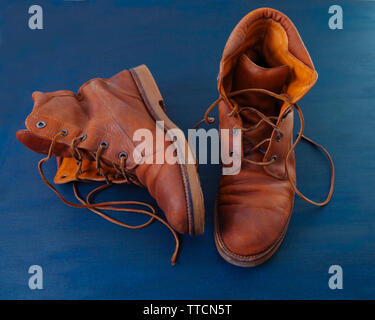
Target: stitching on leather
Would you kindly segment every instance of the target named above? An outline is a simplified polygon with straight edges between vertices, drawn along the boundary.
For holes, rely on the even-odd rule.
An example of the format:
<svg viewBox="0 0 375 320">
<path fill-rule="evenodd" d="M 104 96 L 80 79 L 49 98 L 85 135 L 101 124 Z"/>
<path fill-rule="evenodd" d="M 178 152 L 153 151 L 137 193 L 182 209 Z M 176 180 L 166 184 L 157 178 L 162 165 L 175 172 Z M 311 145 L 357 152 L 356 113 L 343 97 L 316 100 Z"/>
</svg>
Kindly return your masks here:
<svg viewBox="0 0 375 320">
<path fill-rule="evenodd" d="M 253 260 L 257 260 L 265 256 L 266 255 L 274 249 L 278 243 L 282 240 L 286 233 L 287 228 L 289 224 L 289 220 L 288 222 L 282 233 L 281 233 L 279 238 L 274 242 L 272 244 L 269 248 L 262 252 L 258 254 L 254 255 L 248 255 L 246 256 L 237 254 L 231 251 L 230 250 L 225 244 L 222 239 L 219 231 L 215 232 L 218 238 L 219 243 L 220 241 L 221 248 L 228 256 L 240 258 L 240 259 L 249 261 Z"/>
<path fill-rule="evenodd" d="M 282 241 L 286 234 L 286 232 L 288 228 L 292 213 L 293 208 L 293 204 L 292 202 L 291 212 L 290 214 L 287 222 L 278 239 L 272 243 L 272 245 L 267 249 L 255 255 L 240 255 L 233 252 L 226 246 L 221 236 L 218 218 L 217 204 L 215 207 L 215 237 L 218 241 L 220 245 L 220 247 L 229 258 L 232 257 L 238 258 L 246 262 L 258 260 L 264 257 L 269 253 Z"/>
<path fill-rule="evenodd" d="M 179 164 L 180 171 L 185 191 L 185 207 L 187 211 L 187 219 L 189 228 L 189 232 L 193 231 L 192 226 L 193 221 L 191 221 L 193 217 L 189 199 L 188 198 L 188 193 L 189 191 L 187 185 L 186 178 L 183 172 L 184 169 L 183 169 L 181 164 Z M 142 98 L 148 101 L 144 101 L 146 105 L 146 108 L 153 119 L 156 120 L 156 114 L 155 114 L 149 110 L 148 106 L 149 104 L 151 109 L 152 107 L 150 101 L 149 101 L 146 93 L 136 72 L 130 72 L 130 73 L 132 77 L 135 82 L 136 86 L 140 92 Z M 164 111 L 163 111 L 166 116 L 167 116 Z"/>
</svg>

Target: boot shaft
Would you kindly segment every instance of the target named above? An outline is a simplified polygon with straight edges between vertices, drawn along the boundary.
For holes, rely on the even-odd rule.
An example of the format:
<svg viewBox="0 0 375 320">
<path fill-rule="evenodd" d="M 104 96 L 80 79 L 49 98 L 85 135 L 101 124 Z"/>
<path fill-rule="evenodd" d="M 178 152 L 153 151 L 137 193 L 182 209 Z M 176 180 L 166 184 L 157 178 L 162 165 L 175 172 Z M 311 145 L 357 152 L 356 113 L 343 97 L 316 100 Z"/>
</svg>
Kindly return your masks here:
<svg viewBox="0 0 375 320">
<path fill-rule="evenodd" d="M 192 151 L 183 136 L 183 143 L 164 140 L 169 129 L 179 129 L 165 114 L 163 99 L 151 74 L 147 67 L 143 65 L 132 69 L 123 71 L 109 79 L 96 78 L 83 85 L 76 94 L 70 91 L 58 91 L 50 93 L 35 92 L 33 96 L 34 106 L 32 113 L 26 119 L 27 130 L 17 131 L 17 138 L 26 146 L 36 152 L 47 154 L 53 139 L 54 143 L 53 153 L 58 157 L 58 171 L 55 178 L 55 183 L 64 183 L 78 180 L 103 181 L 118 183 L 130 182 L 147 188 L 165 214 L 172 227 L 181 233 L 202 234 L 204 227 L 204 204 L 199 179 L 195 165 L 184 162 L 169 163 L 165 161 L 161 163 L 156 162 L 157 155 L 166 155 L 168 148 L 176 146 L 186 154 L 192 155 Z M 150 164 L 135 158 L 137 147 L 142 141 L 133 141 L 134 134 L 139 128 L 152 134 L 151 141 L 147 142 L 153 148 L 145 148 L 145 153 L 141 155 L 143 160 L 152 159 Z M 161 144 L 155 143 L 158 133 L 165 142 Z M 164 127 L 160 130 L 158 121 L 164 122 Z M 53 137 L 62 132 L 56 141 Z"/>
<path fill-rule="evenodd" d="M 317 73 L 309 55 L 293 23 L 279 11 L 267 8 L 263 8 L 251 12 L 241 20 L 232 32 L 225 46 L 220 64 L 220 68 L 218 80 L 218 89 L 222 99 L 219 105 L 220 124 L 221 128 L 249 128 L 243 132 L 243 155 L 254 161 L 268 162 L 277 159 L 271 164 L 263 168 L 269 173 L 279 178 L 285 177 L 284 159 L 292 143 L 293 133 L 293 110 L 290 105 L 299 101 L 311 88 L 317 80 Z M 252 88 L 263 89 L 288 96 L 288 101 L 283 102 L 264 93 L 252 92 L 240 94 L 235 97 L 230 97 L 231 92 Z M 272 118 L 278 130 L 262 121 L 261 117 L 252 111 L 241 110 L 237 115 L 232 113 L 237 104 L 239 109 L 247 107 L 254 107 L 265 116 Z M 270 139 L 258 148 L 258 152 L 251 154 L 250 150 L 260 142 L 268 138 Z M 228 141 L 233 141 L 232 136 Z"/>
</svg>

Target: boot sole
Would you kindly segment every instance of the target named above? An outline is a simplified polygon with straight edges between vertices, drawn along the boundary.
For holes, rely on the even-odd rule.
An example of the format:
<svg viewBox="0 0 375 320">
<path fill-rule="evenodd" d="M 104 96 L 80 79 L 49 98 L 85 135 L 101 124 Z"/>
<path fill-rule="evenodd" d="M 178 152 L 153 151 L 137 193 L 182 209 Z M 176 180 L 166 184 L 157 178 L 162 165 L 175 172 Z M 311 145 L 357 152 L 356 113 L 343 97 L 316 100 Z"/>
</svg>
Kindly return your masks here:
<svg viewBox="0 0 375 320">
<path fill-rule="evenodd" d="M 179 164 L 184 185 L 187 205 L 188 225 L 190 235 L 200 235 L 204 233 L 204 217 L 205 213 L 204 208 L 204 203 L 199 176 L 195 164 Z M 142 97 L 149 112 L 155 121 L 164 121 L 164 125 L 165 131 L 172 129 L 179 129 L 177 125 L 172 122 L 168 117 L 165 111 L 164 101 L 153 77 L 146 65 L 140 65 L 140 66 L 130 69 L 130 71 Z M 189 154 L 189 156 L 193 157 L 194 153 L 185 138 L 185 145 L 179 145 L 177 146 L 180 150 L 187 149 L 185 154 Z"/>
<path fill-rule="evenodd" d="M 215 229 L 214 233 L 215 243 L 218 251 L 222 258 L 231 264 L 242 267 L 254 267 L 259 265 L 265 262 L 272 257 L 273 254 L 277 251 L 285 237 L 289 225 L 291 214 L 282 232 L 277 240 L 268 248 L 264 251 L 255 255 L 240 255 L 233 252 L 227 247 L 221 237 L 219 230 L 218 215 L 217 210 L 217 206 L 215 203 Z"/>
</svg>

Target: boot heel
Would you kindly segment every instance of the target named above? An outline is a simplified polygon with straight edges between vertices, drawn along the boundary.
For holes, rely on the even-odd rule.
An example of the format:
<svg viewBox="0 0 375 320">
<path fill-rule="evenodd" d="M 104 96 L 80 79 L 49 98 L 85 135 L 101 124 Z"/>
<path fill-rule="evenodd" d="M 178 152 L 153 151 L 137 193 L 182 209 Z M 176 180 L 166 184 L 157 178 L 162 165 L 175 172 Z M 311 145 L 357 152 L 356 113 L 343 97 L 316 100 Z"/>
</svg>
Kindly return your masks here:
<svg viewBox="0 0 375 320">
<path fill-rule="evenodd" d="M 186 195 L 189 224 L 189 235 L 199 235 L 204 233 L 204 203 L 199 176 L 195 164 L 190 164 L 185 161 L 180 165 L 181 173 L 183 179 Z M 164 101 L 153 77 L 146 65 L 140 65 L 140 66 L 130 69 L 130 71 L 148 110 L 152 117 L 157 121 L 164 121 L 164 127 L 166 131 L 172 129 L 180 129 L 168 117 L 165 111 L 165 106 Z M 182 150 L 186 147 L 186 155 L 191 159 L 195 159 L 195 155 L 185 138 L 185 145 L 179 145 L 178 147 Z"/>
</svg>

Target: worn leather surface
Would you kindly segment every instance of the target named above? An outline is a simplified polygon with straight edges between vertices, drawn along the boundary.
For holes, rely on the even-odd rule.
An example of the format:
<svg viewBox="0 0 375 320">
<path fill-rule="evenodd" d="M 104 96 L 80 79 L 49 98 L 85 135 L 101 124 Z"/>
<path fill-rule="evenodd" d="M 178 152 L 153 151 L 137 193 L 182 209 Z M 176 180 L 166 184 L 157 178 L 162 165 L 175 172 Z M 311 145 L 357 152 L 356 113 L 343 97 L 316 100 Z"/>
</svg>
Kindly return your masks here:
<svg viewBox="0 0 375 320">
<path fill-rule="evenodd" d="M 285 175 L 285 156 L 291 146 L 293 135 L 293 111 L 289 111 L 288 105 L 262 93 L 248 93 L 232 98 L 241 107 L 254 107 L 268 117 L 274 117 L 282 135 L 280 140 L 276 131 L 269 124 L 261 123 L 256 129 L 243 132 L 242 147 L 243 156 L 251 161 L 264 162 L 269 161 L 273 156 L 277 157 L 275 162 L 264 167 L 243 161 L 240 173 L 236 175 L 222 175 L 217 196 L 217 206 L 218 232 L 226 248 L 234 257 L 239 256 L 245 257 L 261 254 L 272 247 L 282 236 L 288 224 L 293 207 L 294 191 Z M 230 36 L 225 47 L 220 65 L 218 88 L 223 99 L 219 104 L 220 128 L 253 127 L 259 122 L 260 117 L 249 111 L 244 111 L 236 116 L 229 116 L 232 104 L 228 97 L 229 93 L 240 89 L 253 88 L 266 89 L 279 94 L 286 93 L 294 103 L 302 98 L 315 82 L 318 77 L 309 55 L 295 27 L 287 17 L 278 11 L 266 8 L 253 11 L 241 20 Z M 295 181 L 295 161 L 293 153 L 288 162 L 291 179 Z M 270 142 L 264 143 L 258 150 L 250 151 L 250 149 L 266 138 L 271 138 Z"/>
<path fill-rule="evenodd" d="M 26 119 L 26 130 L 17 131 L 17 139 L 31 150 L 39 153 L 46 154 L 52 139 L 60 130 L 68 130 L 68 135 L 59 138 L 53 153 L 58 157 L 58 171 L 54 182 L 61 183 L 75 180 L 72 173 L 76 170 L 76 165 L 71 153 L 70 146 L 73 139 L 85 134 L 87 138 L 78 144 L 78 148 L 84 159 L 82 179 L 99 181 L 104 179 L 98 175 L 93 161 L 95 153 L 102 142 L 108 142 L 108 148 L 104 150 L 102 156 L 105 171 L 114 165 L 120 165 L 119 153 L 125 152 L 128 156 L 126 168 L 134 166 L 133 151 L 138 142 L 133 142 L 133 135 L 136 130 L 142 128 L 150 130 L 155 138 L 155 121 L 148 112 L 140 95 L 137 87 L 129 71 L 125 70 L 108 79 L 96 78 L 87 82 L 79 89 L 77 94 L 70 91 L 59 91 L 46 93 L 34 92 L 32 96 L 34 103 L 33 111 Z M 163 164 L 141 164 L 129 173 L 136 175 L 141 185 L 147 188 L 165 214 L 168 221 L 174 229 L 181 233 L 186 233 L 188 229 L 187 204 L 180 168 L 178 164 L 171 165 L 166 163 Z M 165 142 L 165 147 L 145 156 L 155 157 L 156 152 L 164 152 L 171 142 Z M 44 121 L 47 125 L 41 129 L 35 125 L 40 121 Z"/>
</svg>

